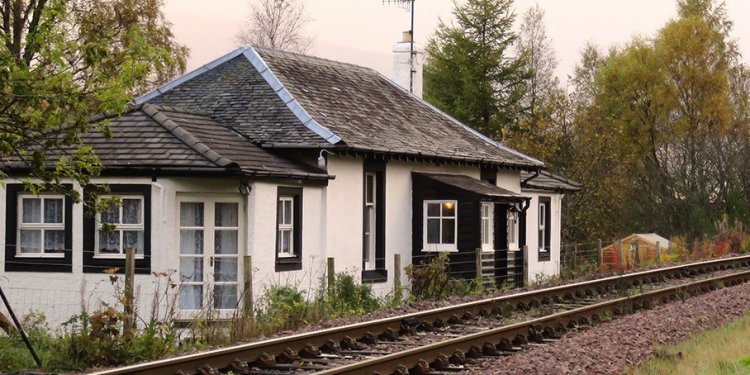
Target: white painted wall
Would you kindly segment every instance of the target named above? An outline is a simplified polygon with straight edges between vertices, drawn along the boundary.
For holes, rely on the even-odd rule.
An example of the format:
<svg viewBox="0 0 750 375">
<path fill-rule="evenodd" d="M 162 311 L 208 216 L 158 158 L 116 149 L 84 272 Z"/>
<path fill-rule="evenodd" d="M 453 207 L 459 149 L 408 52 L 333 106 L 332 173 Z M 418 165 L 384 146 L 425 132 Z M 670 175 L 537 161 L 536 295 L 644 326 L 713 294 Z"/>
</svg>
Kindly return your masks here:
<svg viewBox="0 0 750 375">
<path fill-rule="evenodd" d="M 252 256 L 254 294 L 258 299 L 269 286 L 283 284 L 310 291 L 309 298 L 326 275 L 326 257 L 335 257 L 336 272 L 349 272 L 359 280 L 362 262 L 362 229 L 363 159 L 331 155 L 328 161 L 328 172 L 336 177 L 328 186 L 303 186 L 303 268 L 298 271 L 275 272 L 276 203 L 278 183 L 252 180 L 250 196 L 240 196 L 236 179 L 159 178 L 154 184 L 150 178 L 99 178 L 94 183 L 151 184 L 152 206 L 151 271 L 158 272 L 176 270 L 179 266 L 177 198 L 187 195 L 198 196 L 215 195 L 239 199 L 243 202 L 241 212 L 243 218 L 244 244 L 240 253 Z M 78 204 L 73 207 L 73 273 L 4 272 L 5 251 L 0 251 L 0 282 L 18 314 L 22 315 L 33 309 L 44 312 L 53 326 L 68 319 L 85 308 L 90 311 L 100 306 L 102 302 L 114 303 L 114 291 L 107 275 L 82 272 L 83 206 Z M 410 264 L 412 248 L 412 172 L 464 174 L 476 178 L 480 176 L 480 168 L 463 166 L 444 166 L 427 163 L 391 161 L 386 164 L 386 267 L 389 276 L 387 282 L 372 284 L 377 294 L 385 295 L 393 291 L 393 255 L 400 254 L 403 268 Z M 527 243 L 529 247 L 529 280 L 533 281 L 539 274 L 554 275 L 559 274 L 560 230 L 552 230 L 552 261 L 539 263 L 537 255 L 538 192 L 521 192 L 533 198 L 527 214 Z M 165 290 L 164 280 L 159 284 L 153 275 L 136 275 L 136 286 L 139 313 L 147 317 L 154 307 L 153 296 L 157 290 Z M 497 180 L 500 187 L 521 193 L 519 172 L 511 170 L 498 172 Z M 560 194 L 543 194 L 552 197 L 552 228 L 560 228 Z M 5 188 L 0 188 L 0 224 L 5 222 Z M 5 231 L 0 229 L 0 246 L 5 246 Z M 406 275 L 402 271 L 401 284 L 408 285 Z"/>
<path fill-rule="evenodd" d="M 151 271 L 160 272 L 179 269 L 179 223 L 177 201 L 178 197 L 228 197 L 241 200 L 241 238 L 244 237 L 244 245 L 240 249 L 240 255 L 252 255 L 254 263 L 254 291 L 256 298 L 269 286 L 282 283 L 314 290 L 325 273 L 325 256 L 323 250 L 325 219 L 324 211 L 325 187 L 303 187 L 303 267 L 301 271 L 275 273 L 275 230 L 277 183 L 253 182 L 250 194 L 246 199 L 239 194 L 237 179 L 160 178 L 153 184 L 150 178 L 100 178 L 92 182 L 99 183 L 151 184 L 152 235 L 151 240 Z M 22 315 L 34 310 L 43 311 L 54 328 L 85 308 L 91 311 L 106 303 L 115 303 L 114 292 L 108 275 L 82 272 L 83 227 L 83 206 L 76 203 L 73 207 L 72 239 L 73 247 L 73 269 L 71 273 L 5 272 L 5 230 L 0 230 L 0 282 L 16 313 Z M 138 312 L 147 318 L 154 307 L 154 296 L 157 290 L 165 290 L 166 280 L 162 279 L 160 285 L 154 275 L 137 275 L 135 280 Z M 0 191 L 0 223 L 5 223 L 6 207 L 6 191 L 3 187 Z M 167 298 L 163 298 L 158 304 L 163 312 Z M 239 261 L 240 287 L 242 284 L 242 262 Z M 171 299 L 178 290 L 174 289 L 169 294 Z M 173 281 L 178 281 L 178 275 L 174 274 Z"/>
<path fill-rule="evenodd" d="M 543 193 L 523 191 L 523 195 L 532 197 L 526 216 L 526 240 L 528 248 L 528 282 L 535 282 L 539 277 L 559 275 L 560 267 L 560 254 L 561 196 L 559 193 Z M 538 259 L 538 248 L 539 196 L 550 197 L 551 207 L 551 225 L 552 229 L 550 243 L 550 260 L 541 262 Z"/>
</svg>

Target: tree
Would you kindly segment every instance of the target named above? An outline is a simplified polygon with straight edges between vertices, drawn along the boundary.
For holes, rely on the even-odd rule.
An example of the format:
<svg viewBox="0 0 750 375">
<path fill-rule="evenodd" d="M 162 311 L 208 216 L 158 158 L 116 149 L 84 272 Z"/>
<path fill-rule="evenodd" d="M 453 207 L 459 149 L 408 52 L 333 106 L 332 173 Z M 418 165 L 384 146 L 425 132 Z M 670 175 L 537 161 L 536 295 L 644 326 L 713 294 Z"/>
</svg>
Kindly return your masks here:
<svg viewBox="0 0 750 375">
<path fill-rule="evenodd" d="M 426 61 L 424 69 L 424 98 L 428 101 L 470 126 L 493 138 L 501 140 L 516 127 L 526 87 L 525 83 L 529 76 L 523 57 L 510 55 L 517 37 L 512 30 L 515 17 L 512 11 L 512 0 L 468 0 L 464 5 L 454 4 L 453 14 L 457 23 L 447 24 L 441 20 L 435 34 L 430 40 L 426 48 Z"/>
<path fill-rule="evenodd" d="M 556 76 L 557 61 L 551 40 L 547 34 L 544 22 L 544 11 L 537 5 L 528 9 L 523 16 L 515 47 L 517 56 L 522 56 L 529 76 L 525 83 L 526 89 L 521 101 L 522 112 L 519 117 L 518 124 L 514 132 L 509 132 L 505 140 L 508 145 L 553 165 L 559 164 L 558 154 L 565 151 L 560 148 L 564 136 L 568 133 L 569 118 L 567 94 L 559 87 L 559 80 Z"/>
<path fill-rule="evenodd" d="M 669 235 L 684 235 L 693 239 L 713 231 L 715 223 L 724 218 L 746 220 L 750 202 L 747 186 L 749 166 L 746 160 L 748 135 L 747 106 L 748 89 L 746 70 L 730 37 L 731 26 L 720 3 L 707 0 L 678 1 L 679 18 L 668 22 L 653 38 L 645 39 L 637 38 L 624 47 L 612 51 L 603 59 L 590 52 L 583 62 L 598 68 L 582 70 L 574 79 L 578 95 L 575 124 L 578 141 L 572 177 L 586 182 L 582 196 L 589 201 L 577 206 L 576 227 L 599 222 L 597 235 L 611 236 L 638 231 L 654 231 Z"/>
<path fill-rule="evenodd" d="M 88 183 L 90 176 L 98 174 L 100 165 L 91 148 L 80 143 L 79 135 L 91 128 L 90 117 L 100 114 L 116 115 L 123 112 L 133 96 L 184 72 L 187 49 L 176 43 L 161 12 L 162 0 L 2 0 L 0 7 L 0 157 L 28 170 L 30 176 L 55 186 L 65 177 L 83 184 Z M 39 189 L 42 184 L 29 184 L 30 189 Z M 70 191 L 71 197 L 78 199 L 77 193 Z"/>
<path fill-rule="evenodd" d="M 299 0 L 256 0 L 250 7 L 250 11 L 248 19 L 235 36 L 236 41 L 240 44 L 245 44 L 304 54 L 310 49 L 313 38 L 303 34 L 303 28 L 310 20 L 305 11 L 304 4 Z"/>
<path fill-rule="evenodd" d="M 526 67 L 530 72 L 530 78 L 527 82 L 528 88 L 524 96 L 523 104 L 531 117 L 537 116 L 539 111 L 543 109 L 559 89 L 559 80 L 555 74 L 558 62 L 552 45 L 552 41 L 547 34 L 544 22 L 544 10 L 537 4 L 524 12 L 516 46 L 517 56 L 525 56 Z"/>
</svg>

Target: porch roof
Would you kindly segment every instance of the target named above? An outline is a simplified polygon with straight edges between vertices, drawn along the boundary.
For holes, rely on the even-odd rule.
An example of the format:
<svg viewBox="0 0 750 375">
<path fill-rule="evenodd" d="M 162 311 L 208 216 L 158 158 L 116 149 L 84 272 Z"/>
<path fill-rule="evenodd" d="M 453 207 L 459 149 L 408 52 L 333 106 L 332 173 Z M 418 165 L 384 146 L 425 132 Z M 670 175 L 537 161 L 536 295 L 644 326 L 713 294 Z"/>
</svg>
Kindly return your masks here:
<svg viewBox="0 0 750 375">
<path fill-rule="evenodd" d="M 510 202 L 522 202 L 529 198 L 502 188 L 484 181 L 479 180 L 466 175 L 454 174 L 414 173 L 421 176 L 438 183 L 476 195 L 484 199 L 495 201 Z"/>
</svg>

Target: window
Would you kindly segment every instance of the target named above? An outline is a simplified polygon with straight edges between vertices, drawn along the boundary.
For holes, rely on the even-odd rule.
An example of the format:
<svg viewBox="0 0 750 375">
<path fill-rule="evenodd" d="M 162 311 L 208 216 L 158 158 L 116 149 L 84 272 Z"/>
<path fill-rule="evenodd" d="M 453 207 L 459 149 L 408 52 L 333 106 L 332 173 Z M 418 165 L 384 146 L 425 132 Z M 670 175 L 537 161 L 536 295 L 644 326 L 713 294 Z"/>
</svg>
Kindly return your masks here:
<svg viewBox="0 0 750 375">
<path fill-rule="evenodd" d="M 277 252 L 279 257 L 292 257 L 295 255 L 294 250 L 294 243 L 293 239 L 294 233 L 294 196 L 280 196 L 278 200 L 277 215 L 278 220 L 277 227 Z"/>
<path fill-rule="evenodd" d="M 481 247 L 483 251 L 494 251 L 493 244 L 494 242 L 493 223 L 494 205 L 491 203 L 482 203 L 481 208 Z"/>
<path fill-rule="evenodd" d="M 126 249 L 132 247 L 136 249 L 135 272 L 139 274 L 150 274 L 151 242 L 151 184 L 109 184 L 106 192 L 94 185 L 85 186 L 83 195 L 87 201 L 87 207 L 94 207 L 93 199 L 102 200 L 113 197 L 118 198 L 120 204 L 113 204 L 105 210 L 100 212 L 84 212 L 83 219 L 83 271 L 87 273 L 100 273 L 115 267 L 120 272 L 124 272 Z"/>
<path fill-rule="evenodd" d="M 180 278 L 178 304 L 180 310 L 200 310 L 206 307 L 217 310 L 235 310 L 239 303 L 239 259 L 241 239 L 240 234 L 240 217 L 239 200 L 228 198 L 199 199 L 181 198 L 179 204 L 179 274 Z"/>
<path fill-rule="evenodd" d="M 538 216 L 538 261 L 546 261 L 550 260 L 551 219 L 551 201 L 549 197 L 539 197 Z"/>
<path fill-rule="evenodd" d="M 519 250 L 519 246 L 518 233 L 519 229 L 518 218 L 519 216 L 517 207 L 515 205 L 511 205 L 508 211 L 507 216 L 507 232 L 508 246 L 509 250 Z"/>
<path fill-rule="evenodd" d="M 72 200 L 62 193 L 43 193 L 36 195 L 27 192 L 22 184 L 6 184 L 6 214 L 5 237 L 6 246 L 5 259 L 5 270 L 10 272 L 14 271 L 37 272 L 70 272 L 72 268 Z M 72 189 L 72 185 L 66 184 L 59 187 L 63 192 Z"/>
<path fill-rule="evenodd" d="M 276 271 L 301 270 L 302 264 L 302 188 L 283 187 L 279 187 L 277 196 L 276 239 Z"/>
<path fill-rule="evenodd" d="M 125 249 L 136 248 L 136 258 L 142 259 L 144 255 L 144 197 L 140 195 L 120 195 L 120 205 L 114 204 L 110 205 L 107 210 L 97 213 L 97 228 L 95 236 L 96 252 L 95 256 L 99 258 L 125 258 Z M 102 195 L 101 199 L 111 198 Z"/>
<path fill-rule="evenodd" d="M 362 253 L 362 281 L 368 283 L 387 282 L 385 235 L 385 204 L 386 200 L 385 189 L 386 165 L 385 161 L 366 159 L 363 163 L 363 193 L 362 206 L 363 210 Z"/>
<path fill-rule="evenodd" d="M 364 270 L 372 270 L 376 268 L 376 234 L 377 230 L 376 225 L 377 221 L 376 208 L 376 175 L 373 173 L 366 173 L 365 178 L 364 211 L 363 218 L 364 222 L 363 239 L 363 250 Z"/>
<path fill-rule="evenodd" d="M 63 257 L 65 248 L 64 197 L 56 195 L 44 196 L 35 196 L 21 193 L 18 197 L 18 246 L 16 256 L 21 257 Z"/>
<path fill-rule="evenodd" d="M 423 251 L 457 251 L 457 201 L 453 200 L 437 200 L 433 201 L 424 201 L 424 208 L 425 216 L 424 225 L 424 244 Z"/>
<path fill-rule="evenodd" d="M 539 202 L 539 224 L 538 228 L 539 232 L 539 251 L 546 251 L 547 248 L 545 232 L 546 232 L 546 202 Z"/>
</svg>

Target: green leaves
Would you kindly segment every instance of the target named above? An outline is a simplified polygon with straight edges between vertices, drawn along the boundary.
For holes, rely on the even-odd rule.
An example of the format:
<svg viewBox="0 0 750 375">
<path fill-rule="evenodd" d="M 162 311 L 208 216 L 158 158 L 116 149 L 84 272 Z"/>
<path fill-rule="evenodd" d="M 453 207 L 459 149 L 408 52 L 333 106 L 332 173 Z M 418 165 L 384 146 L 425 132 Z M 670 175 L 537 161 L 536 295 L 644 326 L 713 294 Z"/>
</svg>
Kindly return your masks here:
<svg viewBox="0 0 750 375">
<path fill-rule="evenodd" d="M 515 18 L 512 12 L 510 0 L 470 0 L 462 5 L 456 4 L 453 13 L 457 23 L 448 25 L 441 21 L 435 34 L 426 47 L 427 60 L 424 69 L 424 95 L 425 99 L 468 125 L 493 138 L 500 139 L 516 124 L 521 99 L 525 90 L 524 81 L 530 76 L 521 59 L 511 56 L 511 48 L 516 39 L 512 26 Z"/>
<path fill-rule="evenodd" d="M 162 0 L 19 0 L 0 4 L 0 12 L 9 15 L 9 22 L 0 21 L 0 156 L 5 162 L 4 173 L 11 167 L 28 171 L 29 176 L 40 179 L 42 184 L 69 179 L 85 184 L 100 172 L 101 166 L 92 148 L 81 145 L 80 134 L 87 131 L 106 130 L 106 126 L 91 127 L 90 118 L 98 114 L 117 115 L 124 112 L 133 96 L 142 93 L 184 71 L 187 48 L 176 43 L 161 12 Z"/>
</svg>

